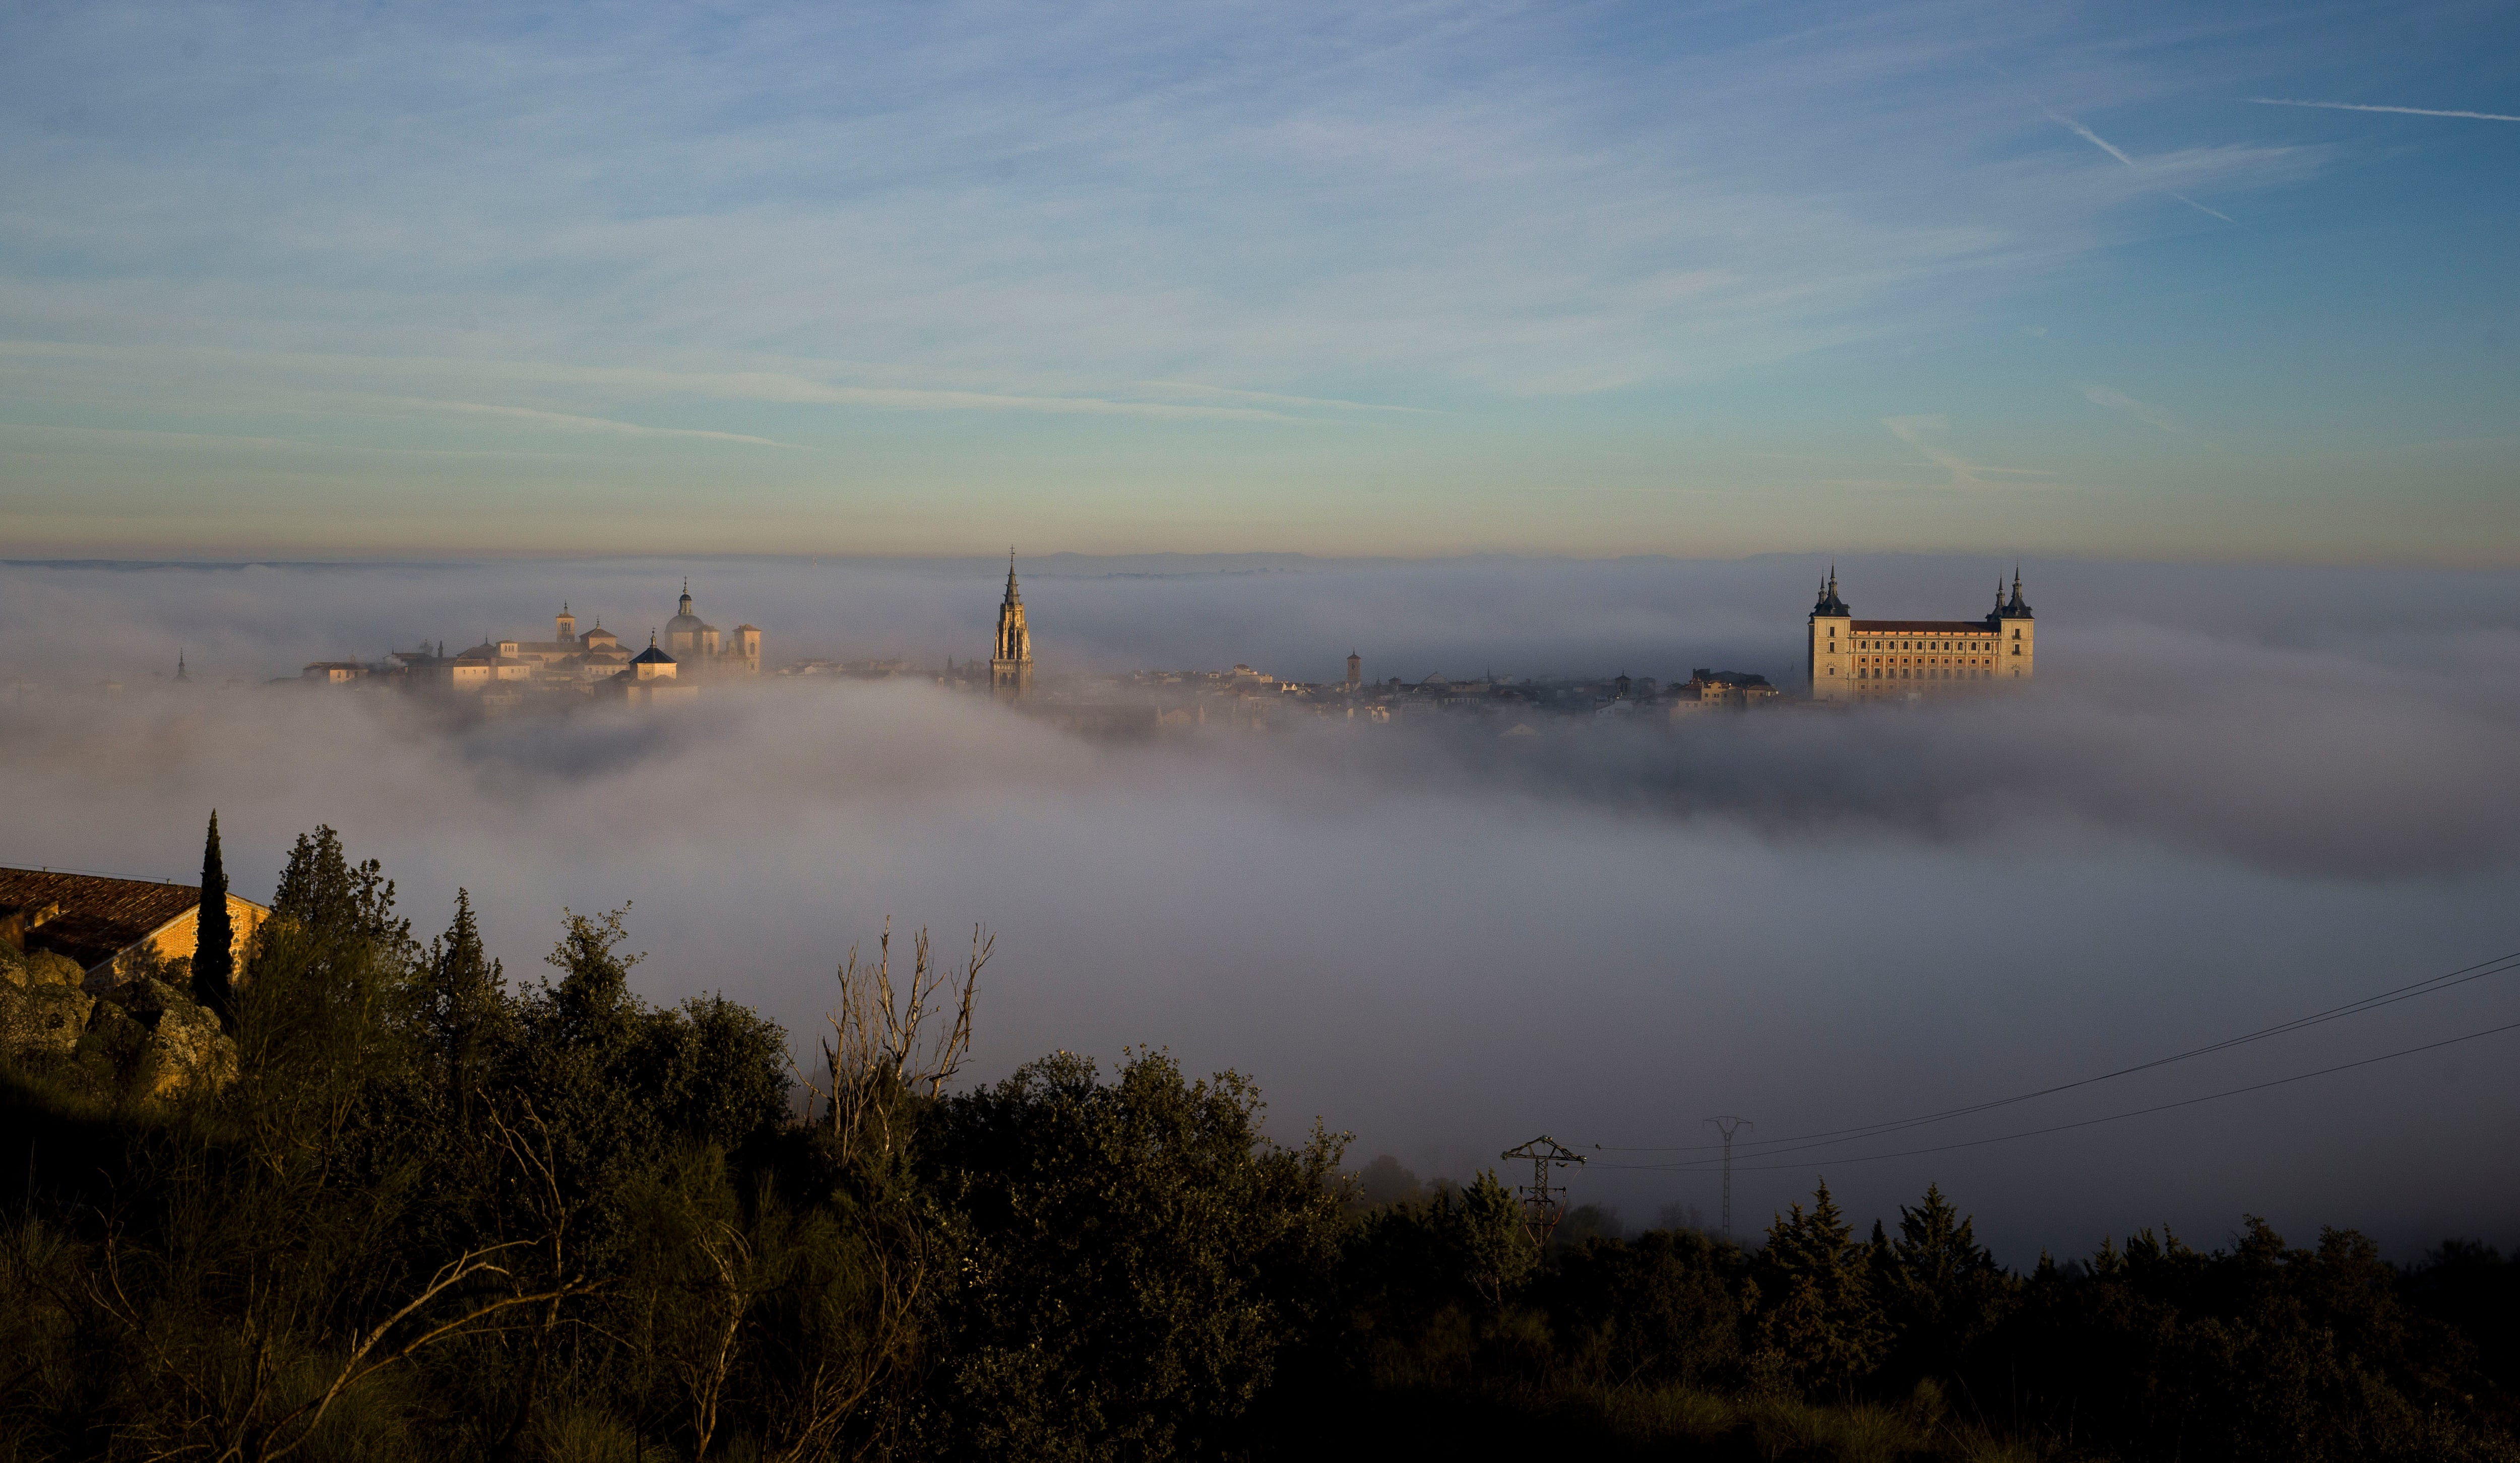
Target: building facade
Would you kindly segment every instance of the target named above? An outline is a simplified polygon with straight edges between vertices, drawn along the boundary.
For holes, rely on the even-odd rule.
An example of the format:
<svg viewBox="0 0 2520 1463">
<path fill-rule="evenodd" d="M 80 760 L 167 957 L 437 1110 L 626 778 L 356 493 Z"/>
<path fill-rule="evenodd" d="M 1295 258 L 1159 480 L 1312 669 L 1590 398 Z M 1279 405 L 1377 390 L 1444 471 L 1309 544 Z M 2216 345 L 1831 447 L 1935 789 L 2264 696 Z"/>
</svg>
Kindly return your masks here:
<svg viewBox="0 0 2520 1463">
<path fill-rule="evenodd" d="M 1859 620 L 1840 597 L 1833 567 L 1808 619 L 1807 664 L 1814 700 L 1848 701 L 1927 693 L 2030 678 L 2035 668 L 2035 621 L 2016 569 L 2008 602 L 1999 579 L 1995 607 L 1981 620 Z"/>
<path fill-rule="evenodd" d="M 667 622 L 663 647 L 681 664 L 693 667 L 700 674 L 729 671 L 759 674 L 762 631 L 748 624 L 739 625 L 731 635 L 722 637 L 717 627 L 707 624 L 693 612 L 693 600 L 686 579 L 677 615 Z"/>
<path fill-rule="evenodd" d="M 370 667 L 351 662 L 316 662 L 303 669 L 304 680 L 333 685 L 382 677 L 407 688 L 484 693 L 576 691 L 658 680 L 654 660 L 636 654 L 599 621 L 583 632 L 566 602 L 554 620 L 554 638 L 543 641 L 497 637 L 449 656 L 439 647 L 390 652 L 382 665 Z M 697 616 L 686 579 L 677 612 L 659 637 L 652 632 L 649 648 L 676 668 L 679 688 L 692 688 L 698 682 L 759 675 L 764 632 L 747 623 L 726 634 Z"/>
<path fill-rule="evenodd" d="M 1033 663 L 1024 607 L 1020 598 L 1012 552 L 990 663 L 990 687 L 993 696 L 1012 701 L 1027 696 L 1032 688 Z"/>
<path fill-rule="evenodd" d="M 112 988 L 123 977 L 116 967 L 122 956 L 145 948 L 160 960 L 193 957 L 199 949 L 200 886 L 13 867 L 0 869 L 0 937 L 26 953 L 48 950 L 79 964 L 91 995 Z M 231 929 L 231 952 L 242 969 L 254 933 L 271 912 L 268 908 L 230 893 L 226 896 Z"/>
</svg>

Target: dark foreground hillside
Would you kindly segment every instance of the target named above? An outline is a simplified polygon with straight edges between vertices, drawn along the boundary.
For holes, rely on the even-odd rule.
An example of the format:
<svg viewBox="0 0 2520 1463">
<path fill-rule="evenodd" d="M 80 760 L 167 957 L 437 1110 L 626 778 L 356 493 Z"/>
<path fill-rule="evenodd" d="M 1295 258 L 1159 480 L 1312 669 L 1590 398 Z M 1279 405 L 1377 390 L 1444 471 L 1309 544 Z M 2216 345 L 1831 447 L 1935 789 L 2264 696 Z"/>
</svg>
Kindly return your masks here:
<svg viewBox="0 0 2520 1463">
<path fill-rule="evenodd" d="M 785 1032 L 739 1004 L 705 997 L 661 1010 L 630 995 L 620 918 L 569 915 L 545 978 L 516 983 L 483 955 L 468 905 L 424 948 L 382 878 L 322 830 L 300 841 L 241 979 L 232 989 L 176 965 L 93 1005 L 84 1029 L 14 1045 L 0 1071 L 0 1456 L 11 1458 L 479 1460 L 1495 1456 L 1536 1448 L 1585 1458 L 2519 1459 L 2520 1270 L 2491 1251 L 2452 1245 L 2408 1273 L 2346 1231 L 2298 1249 L 2252 1220 L 2234 1249 L 2206 1253 L 2152 1233 L 2025 1275 L 1999 1270 L 1939 1192 L 1860 1238 L 1822 1191 L 1748 1252 L 1684 1229 L 1534 1252 L 1495 1178 L 1372 1205 L 1342 1175 L 1341 1139 L 1319 1130 L 1295 1148 L 1260 1137 L 1258 1091 L 1233 1073 L 1192 1082 L 1160 1052 L 1132 1054 L 1113 1072 L 1057 1054 L 989 1088 L 956 1087 L 983 946 L 950 969 L 926 951 L 845 967 L 801 1104 Z M 0 950 L 0 976 L 22 994 L 47 977 Z"/>
</svg>

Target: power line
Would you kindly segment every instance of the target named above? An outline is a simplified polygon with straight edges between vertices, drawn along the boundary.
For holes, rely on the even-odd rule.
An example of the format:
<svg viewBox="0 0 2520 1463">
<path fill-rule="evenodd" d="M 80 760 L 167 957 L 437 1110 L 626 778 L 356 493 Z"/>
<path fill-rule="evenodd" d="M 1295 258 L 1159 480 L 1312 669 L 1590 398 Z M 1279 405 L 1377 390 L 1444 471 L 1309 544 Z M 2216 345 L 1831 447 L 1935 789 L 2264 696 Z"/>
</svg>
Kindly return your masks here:
<svg viewBox="0 0 2520 1463">
<path fill-rule="evenodd" d="M 1877 1136 L 2012 1105 L 2207 1055 L 2448 990 L 2495 975 L 2520 970 L 2520 951 L 2498 957 L 2197 1047 L 2100 1074 L 2001 1098 L 1881 1123 L 1746 1142 L 1743 1147 L 1765 1150 L 1754 1156 L 1767 1157 L 1814 1146 Z M 1729 1142 L 1721 1145 L 1625 1146 L 1595 1144 L 1598 1151 L 1619 1153 L 1705 1153 L 1732 1147 Z"/>
<path fill-rule="evenodd" d="M 2312 1071 L 2149 1107 L 2030 1130 L 1897 1152 L 1829 1158 L 1829 1164 L 1860 1163 L 1952 1151 L 2065 1131 L 2194 1105 L 2300 1082 L 2518 1030 L 2520 1022 L 2515 1022 Z M 1689 1160 L 1671 1164 L 1604 1164 L 1605 1169 L 1702 1172 L 1713 1164 L 1711 1160 Z M 1752 1166 L 1747 1172 L 1792 1171 L 1807 1167 L 1800 1164 Z"/>
</svg>

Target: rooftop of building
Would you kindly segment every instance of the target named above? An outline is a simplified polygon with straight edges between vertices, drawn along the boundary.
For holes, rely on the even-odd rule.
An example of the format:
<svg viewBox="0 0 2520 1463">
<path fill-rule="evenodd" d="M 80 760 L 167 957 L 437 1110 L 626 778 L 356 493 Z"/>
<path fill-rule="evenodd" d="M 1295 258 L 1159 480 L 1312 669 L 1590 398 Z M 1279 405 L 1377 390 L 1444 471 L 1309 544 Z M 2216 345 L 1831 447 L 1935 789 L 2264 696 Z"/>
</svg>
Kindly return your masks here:
<svg viewBox="0 0 2520 1463">
<path fill-rule="evenodd" d="M 54 951 L 88 968 L 97 965 L 200 906 L 200 886 L 94 874 L 0 867 L 0 911 L 58 909 L 26 932 L 26 948 Z"/>
</svg>

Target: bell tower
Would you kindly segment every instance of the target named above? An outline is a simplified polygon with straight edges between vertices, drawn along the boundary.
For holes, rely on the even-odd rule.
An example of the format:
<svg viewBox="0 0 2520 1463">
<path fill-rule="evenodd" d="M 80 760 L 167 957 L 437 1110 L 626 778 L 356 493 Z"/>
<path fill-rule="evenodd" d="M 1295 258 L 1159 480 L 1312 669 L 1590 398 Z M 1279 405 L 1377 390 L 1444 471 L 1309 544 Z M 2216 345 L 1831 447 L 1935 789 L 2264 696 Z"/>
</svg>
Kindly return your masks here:
<svg viewBox="0 0 2520 1463">
<path fill-rule="evenodd" d="M 1031 687 L 1033 664 L 1024 607 L 1019 595 L 1012 549 L 990 666 L 992 694 L 999 699 L 1015 700 L 1027 696 Z"/>
<path fill-rule="evenodd" d="M 1807 670 L 1810 678 L 1810 694 L 1814 700 L 1852 700 L 1857 692 L 1855 684 L 1851 609 L 1839 597 L 1833 564 L 1808 619 Z"/>
</svg>

